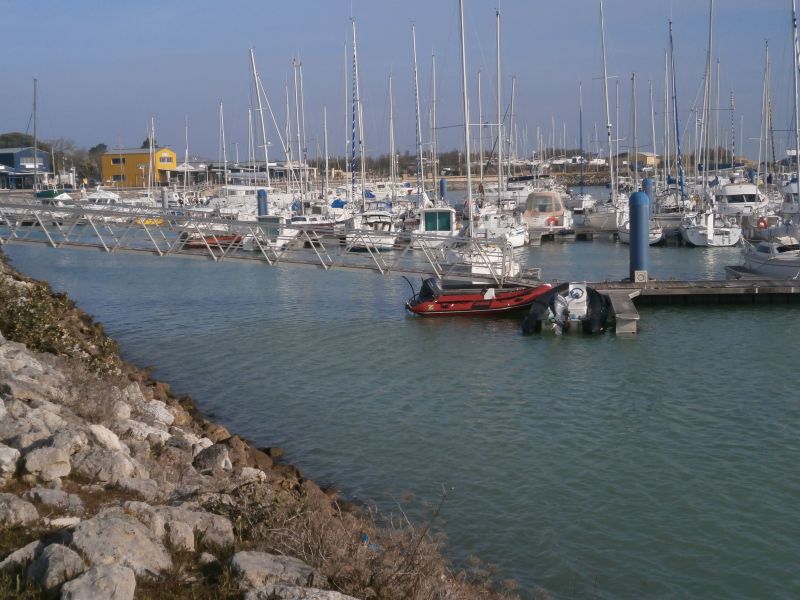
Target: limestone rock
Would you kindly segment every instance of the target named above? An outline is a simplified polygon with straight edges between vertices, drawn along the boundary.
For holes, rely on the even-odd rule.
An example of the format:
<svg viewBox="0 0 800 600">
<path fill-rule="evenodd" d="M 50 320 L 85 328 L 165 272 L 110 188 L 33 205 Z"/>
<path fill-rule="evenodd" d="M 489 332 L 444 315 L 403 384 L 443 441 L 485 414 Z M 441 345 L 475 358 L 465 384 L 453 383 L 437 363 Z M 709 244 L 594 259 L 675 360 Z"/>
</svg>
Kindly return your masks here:
<svg viewBox="0 0 800 600">
<path fill-rule="evenodd" d="M 221 443 L 228 447 L 229 451 L 229 455 L 234 466 L 239 468 L 247 466 L 258 468 L 264 470 L 269 470 L 272 466 L 272 459 L 265 453 L 253 447 L 242 439 L 237 434 L 219 443 Z"/>
<path fill-rule="evenodd" d="M 110 412 L 110 416 L 113 420 L 118 421 L 125 421 L 131 418 L 131 410 L 130 405 L 126 402 L 122 400 L 116 400 L 112 405 Z"/>
<path fill-rule="evenodd" d="M 45 447 L 32 450 L 25 455 L 24 460 L 24 469 L 31 477 L 45 482 L 49 482 L 62 477 L 69 475 L 71 471 L 70 455 L 64 449 L 55 447 Z"/>
<path fill-rule="evenodd" d="M 179 521 L 171 521 L 166 524 L 166 538 L 168 543 L 171 548 L 192 552 L 195 550 L 195 542 L 194 531 L 191 525 L 187 523 Z"/>
<path fill-rule="evenodd" d="M 219 563 L 218 562 L 217 558 L 212 554 L 208 552 L 204 552 L 199 555 L 198 559 L 198 563 L 202 566 L 206 566 L 211 565 Z"/>
<path fill-rule="evenodd" d="M 4 493 L 0 493 L 0 526 L 10 527 L 20 525 L 26 525 L 35 522 L 39 517 L 38 512 L 33 504 L 21 499 L 14 494 Z"/>
<path fill-rule="evenodd" d="M 76 512 L 82 510 L 83 504 L 79 496 L 73 494 L 69 494 L 60 490 L 40 487 L 36 487 L 27 491 L 23 497 L 29 501 L 36 502 L 49 507 L 59 508 Z"/>
<path fill-rule="evenodd" d="M 0 487 L 4 485 L 9 479 L 13 478 L 16 473 L 18 464 L 20 457 L 20 452 L 16 449 L 0 443 Z"/>
<path fill-rule="evenodd" d="M 171 436 L 168 432 L 137 420 L 130 419 L 119 424 L 120 431 L 137 440 L 147 440 L 154 439 L 163 445 Z"/>
<path fill-rule="evenodd" d="M 194 458 L 193 465 L 200 473 L 207 473 L 216 469 L 220 469 L 228 471 L 232 470 L 233 466 L 229 456 L 228 448 L 221 444 L 215 444 L 202 451 Z"/>
<path fill-rule="evenodd" d="M 89 443 L 89 439 L 86 433 L 83 429 L 78 427 L 69 426 L 60 429 L 52 435 L 48 442 L 49 446 L 63 449 L 71 456 L 83 449 L 87 447 Z"/>
<path fill-rule="evenodd" d="M 7 556 L 0 564 L 0 573 L 7 573 L 17 571 L 25 567 L 30 563 L 37 558 L 44 548 L 45 544 L 39 540 L 26 544 L 28 545 L 16 550 Z"/>
<path fill-rule="evenodd" d="M 140 502 L 126 502 L 124 506 L 125 510 L 139 517 L 150 529 L 158 540 L 164 539 L 169 528 L 176 527 L 174 523 L 181 523 L 187 525 L 191 531 L 196 533 L 206 543 L 222 548 L 233 546 L 235 539 L 232 525 L 229 519 L 222 516 L 191 508 L 170 506 L 153 506 Z"/>
<path fill-rule="evenodd" d="M 205 436 L 213 442 L 216 443 L 232 436 L 226 428 L 221 425 L 214 423 L 207 423 L 205 430 Z"/>
<path fill-rule="evenodd" d="M 159 484 L 155 481 L 151 479 L 142 479 L 127 477 L 123 477 L 116 480 L 116 487 L 122 490 L 135 493 L 142 497 L 145 500 L 149 502 L 154 500 L 158 496 L 160 491 Z"/>
<path fill-rule="evenodd" d="M 141 413 L 159 423 L 169 426 L 175 421 L 175 417 L 164 402 L 157 400 L 152 400 L 140 408 Z"/>
<path fill-rule="evenodd" d="M 231 567 L 233 571 L 240 579 L 240 586 L 247 588 L 260 588 L 268 585 L 281 584 L 293 586 L 321 586 L 327 583 L 323 575 L 299 559 L 262 552 L 242 551 L 235 554 L 231 560 Z"/>
<path fill-rule="evenodd" d="M 281 585 L 272 585 L 248 591 L 244 596 L 244 600 L 357 600 L 356 598 L 342 594 L 338 592 L 305 587 Z"/>
<path fill-rule="evenodd" d="M 130 568 L 118 565 L 102 565 L 90 568 L 79 577 L 65 584 L 62 588 L 61 600 L 133 600 L 136 583 L 134 572 Z"/>
<path fill-rule="evenodd" d="M 92 481 L 104 483 L 115 483 L 121 479 L 148 475 L 142 466 L 122 452 L 95 447 L 90 447 L 79 452 L 73 458 L 74 470 L 76 474 Z"/>
<path fill-rule="evenodd" d="M 88 427 L 89 432 L 92 434 L 94 441 L 102 447 L 108 450 L 123 452 L 125 454 L 129 454 L 129 449 L 121 442 L 116 434 L 102 425 L 96 424 L 90 424 Z"/>
<path fill-rule="evenodd" d="M 61 586 L 64 582 L 73 578 L 85 570 L 85 564 L 78 554 L 64 545 L 58 544 L 51 544 L 45 548 L 38 557 L 30 565 L 27 570 L 27 581 L 37 584 L 46 590 L 53 590 Z"/>
<path fill-rule="evenodd" d="M 83 555 L 90 564 L 95 566 L 116 563 L 129 567 L 138 576 L 154 576 L 172 567 L 171 558 L 163 545 L 154 539 L 150 531 L 140 522 L 133 517 L 126 514 L 102 513 L 94 518 L 81 522 L 76 528 L 72 537 L 72 546 Z"/>
</svg>

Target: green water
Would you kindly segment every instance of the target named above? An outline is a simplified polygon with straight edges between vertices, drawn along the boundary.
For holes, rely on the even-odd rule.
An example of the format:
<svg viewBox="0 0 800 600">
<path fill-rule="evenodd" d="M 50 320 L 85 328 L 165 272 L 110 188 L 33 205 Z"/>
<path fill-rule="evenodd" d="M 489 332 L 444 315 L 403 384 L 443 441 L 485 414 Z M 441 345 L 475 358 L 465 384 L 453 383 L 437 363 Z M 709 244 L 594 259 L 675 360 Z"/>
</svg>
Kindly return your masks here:
<svg viewBox="0 0 800 600">
<path fill-rule="evenodd" d="M 633 337 L 521 336 L 518 319 L 421 319 L 408 316 L 401 307 L 410 290 L 400 277 L 179 259 L 165 259 L 17 246 L 7 249 L 17 267 L 68 292 L 120 341 L 126 357 L 141 365 L 155 365 L 155 375 L 172 383 L 177 392 L 190 393 L 205 413 L 260 444 L 284 446 L 289 460 L 319 482 L 334 482 L 348 496 L 376 502 L 387 509 L 412 494 L 412 507 L 437 502 L 443 487 L 448 493 L 442 513 L 450 556 L 460 562 L 475 554 L 518 581 L 526 598 L 539 586 L 562 598 L 800 598 L 800 557 L 797 364 L 798 308 L 790 306 L 742 307 L 643 308 L 640 335 Z M 606 279 L 627 276 L 627 247 L 606 241 L 548 245 L 524 251 L 528 263 L 542 266 L 544 278 Z M 724 265 L 740 262 L 737 249 L 653 248 L 650 273 L 663 278 L 722 276 Z"/>
</svg>

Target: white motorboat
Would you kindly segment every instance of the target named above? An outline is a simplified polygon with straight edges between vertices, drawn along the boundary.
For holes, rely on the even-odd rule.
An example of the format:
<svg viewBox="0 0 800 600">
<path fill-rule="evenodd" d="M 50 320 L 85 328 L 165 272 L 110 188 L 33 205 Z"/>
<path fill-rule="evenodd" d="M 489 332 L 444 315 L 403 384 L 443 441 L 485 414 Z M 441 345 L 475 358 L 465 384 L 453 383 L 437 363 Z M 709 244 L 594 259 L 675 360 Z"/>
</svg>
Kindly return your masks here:
<svg viewBox="0 0 800 600">
<path fill-rule="evenodd" d="M 649 222 L 648 241 L 649 245 L 656 245 L 662 242 L 665 238 L 664 230 L 655 220 L 651 219 Z M 627 219 L 623 224 L 618 227 L 617 231 L 617 235 L 620 242 L 626 244 L 630 244 L 630 223 Z"/>
<path fill-rule="evenodd" d="M 523 247 L 529 243 L 530 238 L 527 226 L 522 223 L 519 218 L 507 213 L 488 213 L 484 212 L 481 216 L 477 224 L 474 229 L 473 236 L 478 239 L 507 242 L 514 248 Z"/>
<path fill-rule="evenodd" d="M 537 190 L 529 194 L 525 200 L 521 217 L 528 229 L 560 229 L 571 226 L 571 217 L 565 207 L 561 192 L 549 190 Z"/>
<path fill-rule="evenodd" d="M 716 187 L 714 193 L 714 199 L 715 211 L 723 217 L 734 217 L 739 221 L 743 215 L 759 214 L 768 206 L 768 201 L 763 197 L 755 184 L 749 182 L 726 183 Z"/>
<path fill-rule="evenodd" d="M 419 224 L 412 232 L 411 248 L 435 248 L 440 246 L 448 240 L 455 238 L 459 235 L 456 220 L 456 212 L 454 208 L 445 206 L 422 208 L 419 212 Z"/>
<path fill-rule="evenodd" d="M 756 245 L 746 244 L 744 251 L 744 267 L 748 270 L 763 276 L 784 279 L 797 279 L 800 275 L 800 245 L 796 237 L 786 236 L 779 236 L 770 241 L 761 241 Z"/>
<path fill-rule="evenodd" d="M 360 225 L 358 229 L 348 231 L 346 235 L 346 241 L 349 248 L 368 250 L 376 249 L 381 250 L 389 250 L 393 249 L 399 233 L 395 227 L 394 216 L 390 209 L 390 204 L 383 200 L 367 202 L 367 209 L 361 214 Z"/>
<path fill-rule="evenodd" d="M 705 213 L 699 213 L 695 215 L 687 215 L 681 223 L 680 228 L 681 235 L 685 243 L 700 247 L 726 247 L 735 246 L 742 238 L 742 231 L 740 226 L 723 218 L 712 210 Z"/>
</svg>

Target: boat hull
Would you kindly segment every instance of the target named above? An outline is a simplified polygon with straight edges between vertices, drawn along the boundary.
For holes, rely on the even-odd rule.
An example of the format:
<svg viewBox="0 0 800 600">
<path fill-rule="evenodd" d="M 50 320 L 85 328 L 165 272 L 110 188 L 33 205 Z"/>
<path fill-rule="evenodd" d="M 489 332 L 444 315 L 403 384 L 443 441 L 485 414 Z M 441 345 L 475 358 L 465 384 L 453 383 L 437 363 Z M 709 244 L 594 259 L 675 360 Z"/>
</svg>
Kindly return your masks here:
<svg viewBox="0 0 800 600">
<path fill-rule="evenodd" d="M 425 281 L 420 292 L 406 302 L 406 307 L 410 312 L 424 317 L 498 315 L 507 314 L 528 310 L 537 298 L 552 288 L 549 284 L 530 287 L 525 286 L 504 288 L 495 287 L 490 284 L 476 285 L 460 288 L 443 288 L 431 278 Z M 433 287 L 432 294 L 426 294 L 426 286 L 429 291 Z"/>
</svg>

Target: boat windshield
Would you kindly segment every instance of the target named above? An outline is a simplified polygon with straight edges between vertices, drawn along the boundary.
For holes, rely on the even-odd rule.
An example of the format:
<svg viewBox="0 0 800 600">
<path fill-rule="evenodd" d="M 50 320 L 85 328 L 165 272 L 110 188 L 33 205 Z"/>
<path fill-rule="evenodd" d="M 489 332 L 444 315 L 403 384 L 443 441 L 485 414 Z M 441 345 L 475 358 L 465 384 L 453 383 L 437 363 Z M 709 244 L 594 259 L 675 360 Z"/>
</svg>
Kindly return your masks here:
<svg viewBox="0 0 800 600">
<path fill-rule="evenodd" d="M 730 204 L 737 203 L 757 203 L 758 199 L 756 194 L 734 194 L 730 195 L 725 195 L 721 197 Z"/>
<path fill-rule="evenodd" d="M 531 195 L 527 197 L 526 206 L 526 211 L 530 213 L 549 213 L 561 210 L 560 202 L 558 202 L 556 197 L 548 195 Z"/>
<path fill-rule="evenodd" d="M 431 211 L 425 213 L 424 226 L 425 231 L 451 231 L 452 227 L 452 216 L 450 211 Z"/>
</svg>

